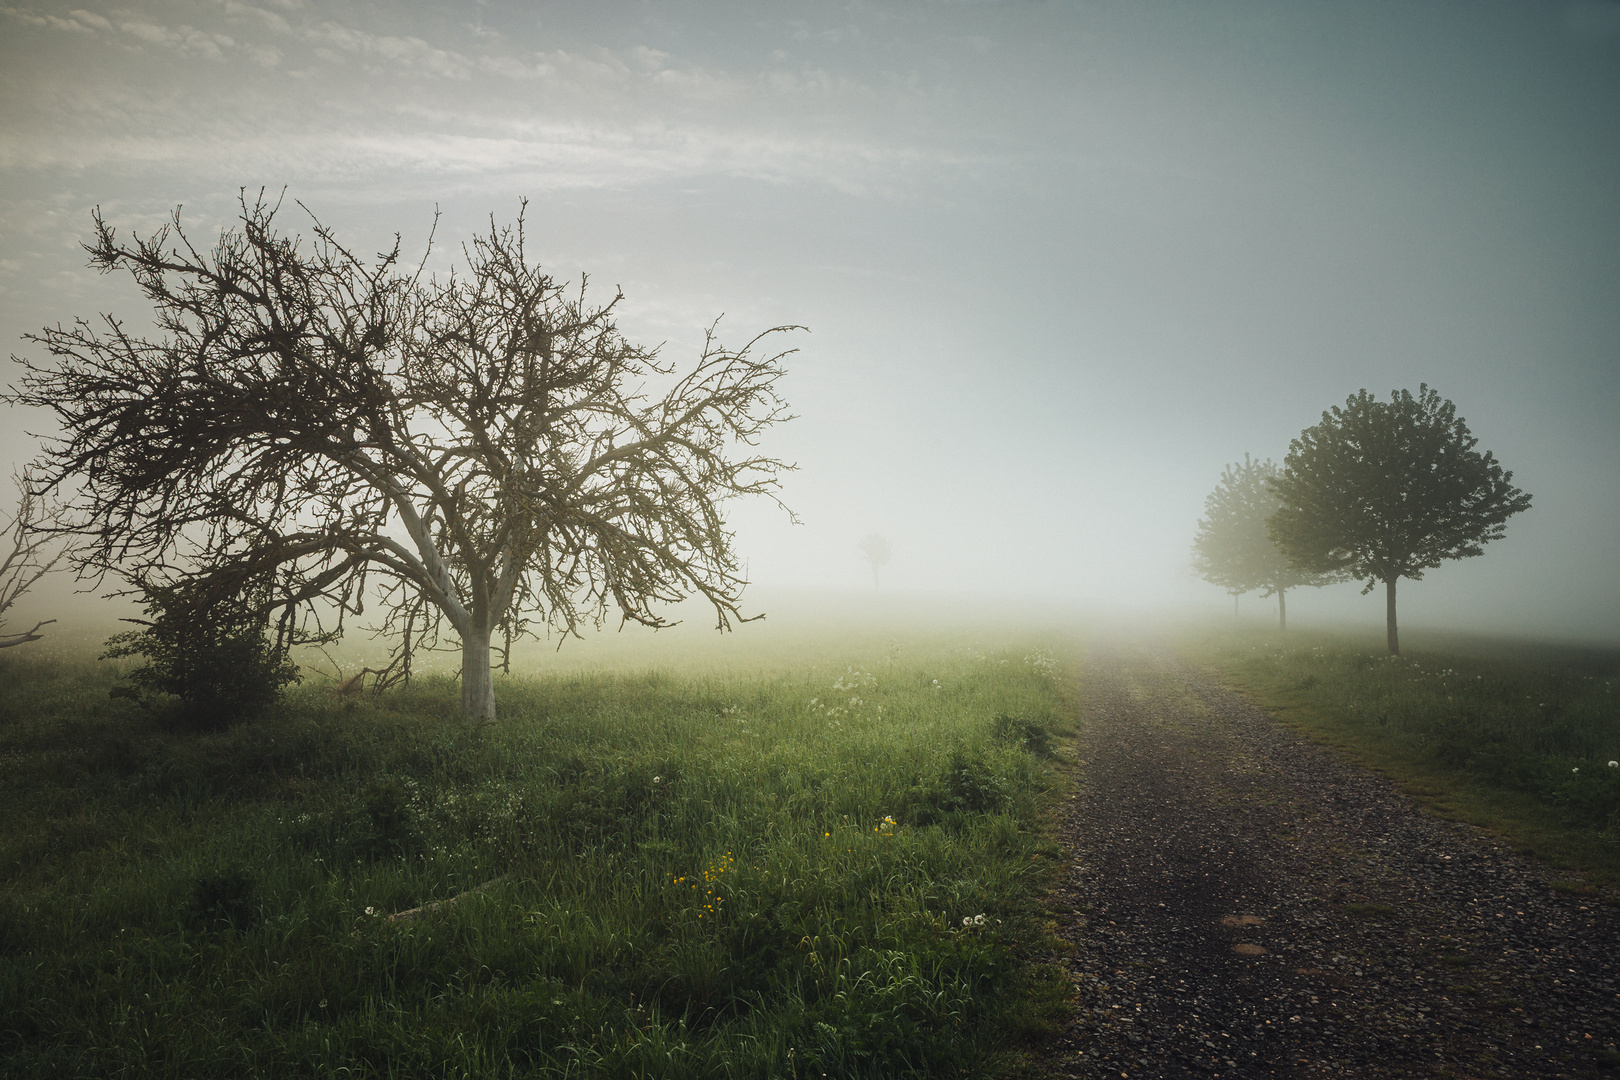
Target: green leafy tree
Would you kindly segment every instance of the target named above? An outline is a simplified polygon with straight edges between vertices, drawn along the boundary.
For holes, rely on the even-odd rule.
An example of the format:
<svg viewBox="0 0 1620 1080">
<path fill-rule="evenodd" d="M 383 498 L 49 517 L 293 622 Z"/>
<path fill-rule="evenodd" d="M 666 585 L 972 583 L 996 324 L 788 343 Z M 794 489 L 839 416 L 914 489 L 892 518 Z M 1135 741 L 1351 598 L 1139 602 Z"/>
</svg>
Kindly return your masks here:
<svg viewBox="0 0 1620 1080">
<path fill-rule="evenodd" d="M 1200 576 L 1236 596 L 1258 589 L 1263 597 L 1277 596 L 1280 628 L 1286 630 L 1286 590 L 1302 586 L 1317 587 L 1345 578 L 1343 573 L 1316 573 L 1296 567 L 1271 538 L 1267 522 L 1281 503 L 1268 484 L 1281 472 L 1272 460 L 1256 461 L 1246 454 L 1243 463 L 1227 465 L 1215 490 L 1206 498 L 1205 515 L 1200 521 L 1193 545 L 1193 566 Z"/>
<path fill-rule="evenodd" d="M 116 573 L 156 582 L 263 580 L 274 582 L 265 604 L 341 621 L 369 605 L 398 642 L 434 648 L 442 630 L 461 653 L 462 706 L 469 716 L 495 718 L 491 641 L 546 628 L 566 635 L 610 617 L 663 627 L 662 606 L 696 594 L 711 605 L 722 630 L 737 618 L 746 577 L 722 510 L 729 498 L 775 494 L 787 464 L 757 451 L 761 434 L 789 415 L 776 390 L 786 352 L 760 356 L 768 330 L 735 351 L 708 336 L 696 361 L 679 368 L 619 333 L 614 307 L 587 302 L 585 285 L 555 281 L 528 257 L 523 219 L 471 238 L 458 271 L 438 280 L 401 262 L 400 246 L 367 260 L 311 216 L 311 237 L 281 232 L 276 203 L 242 197 L 239 222 L 202 251 L 186 236 L 177 213 L 157 234 L 123 240 L 96 213 L 90 264 L 103 272 L 128 271 L 152 308 L 157 334 L 142 337 L 111 315 L 29 335 L 52 360 L 21 359 L 21 382 L 0 400 L 50 411 L 59 429 L 37 465 L 38 490 L 71 492 L 63 524 L 82 541 L 70 556 L 82 578 Z"/>
<path fill-rule="evenodd" d="M 1365 580 L 1364 594 L 1381 582 L 1385 585 L 1388 649 L 1392 655 L 1399 653 L 1396 600 L 1398 579 L 1420 580 L 1424 571 L 1450 560 L 1480 555 L 1485 543 L 1503 536 L 1508 518 L 1529 508 L 1531 497 L 1511 484 L 1512 473 L 1503 470 L 1490 453 L 1475 450 L 1477 442 L 1450 402 L 1424 384 L 1416 396 L 1405 390 L 1394 391 L 1389 402 L 1378 401 L 1364 389 L 1322 415 L 1322 420 L 1291 442 L 1282 473 L 1270 485 L 1282 503 L 1270 521 L 1271 536 L 1296 564 L 1316 573 L 1338 573 Z"/>
</svg>

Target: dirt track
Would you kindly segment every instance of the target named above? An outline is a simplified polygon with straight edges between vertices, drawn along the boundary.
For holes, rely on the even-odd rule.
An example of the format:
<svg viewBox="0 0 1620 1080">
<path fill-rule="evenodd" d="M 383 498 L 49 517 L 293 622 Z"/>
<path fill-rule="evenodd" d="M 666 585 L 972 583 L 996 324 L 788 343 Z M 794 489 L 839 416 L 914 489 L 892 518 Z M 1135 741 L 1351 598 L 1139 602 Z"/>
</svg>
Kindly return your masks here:
<svg viewBox="0 0 1620 1080">
<path fill-rule="evenodd" d="M 1548 888 L 1553 872 L 1509 852 L 1488 834 L 1426 815 L 1384 779 L 1337 761 L 1161 650 L 1123 647 L 1091 655 L 1083 674 L 1082 786 L 1067 824 L 1076 865 L 1066 898 L 1074 910 L 1064 934 L 1077 948 L 1069 962 L 1079 988 L 1080 1015 L 1051 1061 L 1052 1075 L 1082 1077 L 1505 1077 L 1620 1076 L 1620 910 Z"/>
</svg>

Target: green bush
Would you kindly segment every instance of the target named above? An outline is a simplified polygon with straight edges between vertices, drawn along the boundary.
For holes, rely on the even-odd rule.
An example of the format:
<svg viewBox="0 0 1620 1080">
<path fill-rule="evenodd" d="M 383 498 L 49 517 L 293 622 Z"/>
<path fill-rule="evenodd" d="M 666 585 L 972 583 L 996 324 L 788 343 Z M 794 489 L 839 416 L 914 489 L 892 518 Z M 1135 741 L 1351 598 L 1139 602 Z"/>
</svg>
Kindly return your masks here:
<svg viewBox="0 0 1620 1080">
<path fill-rule="evenodd" d="M 117 634 L 109 639 L 104 658 L 145 657 L 146 663 L 127 674 L 126 683 L 111 690 L 112 696 L 132 698 L 150 710 L 169 709 L 182 724 L 200 730 L 217 730 L 258 714 L 281 701 L 286 687 L 299 681 L 298 669 L 288 658 L 286 647 L 272 642 L 268 636 L 269 614 L 253 591 L 206 602 L 194 590 L 180 587 L 153 587 L 146 590 L 144 629 Z"/>
<path fill-rule="evenodd" d="M 355 839 L 355 847 L 363 856 L 374 860 L 393 857 L 406 858 L 417 855 L 422 849 L 422 840 L 411 805 L 410 795 L 403 783 L 390 775 L 373 781 L 366 786 L 363 797 L 367 828 Z"/>
<path fill-rule="evenodd" d="M 1047 726 L 1039 722 L 1021 717 L 999 714 L 993 720 L 992 737 L 998 744 L 1015 746 L 1038 756 L 1051 758 L 1054 754 L 1052 735 Z"/>
<path fill-rule="evenodd" d="M 952 749 L 941 771 L 927 783 L 913 790 L 913 818 L 922 826 L 946 823 L 962 824 L 968 816 L 998 812 L 1006 804 L 1008 795 L 1004 778 L 998 775 L 983 750 L 960 745 Z"/>
</svg>

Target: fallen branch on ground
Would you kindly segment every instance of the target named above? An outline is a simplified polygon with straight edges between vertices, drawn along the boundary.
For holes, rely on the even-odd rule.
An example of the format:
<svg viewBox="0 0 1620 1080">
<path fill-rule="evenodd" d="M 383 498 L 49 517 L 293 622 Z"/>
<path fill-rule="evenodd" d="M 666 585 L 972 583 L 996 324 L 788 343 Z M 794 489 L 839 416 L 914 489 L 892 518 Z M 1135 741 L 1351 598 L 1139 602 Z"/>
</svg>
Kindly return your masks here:
<svg viewBox="0 0 1620 1080">
<path fill-rule="evenodd" d="M 389 922 L 410 922 L 419 921 L 449 908 L 468 897 L 485 892 L 494 887 L 509 880 L 513 875 L 505 874 L 490 880 L 444 900 L 430 903 L 386 916 Z"/>
</svg>

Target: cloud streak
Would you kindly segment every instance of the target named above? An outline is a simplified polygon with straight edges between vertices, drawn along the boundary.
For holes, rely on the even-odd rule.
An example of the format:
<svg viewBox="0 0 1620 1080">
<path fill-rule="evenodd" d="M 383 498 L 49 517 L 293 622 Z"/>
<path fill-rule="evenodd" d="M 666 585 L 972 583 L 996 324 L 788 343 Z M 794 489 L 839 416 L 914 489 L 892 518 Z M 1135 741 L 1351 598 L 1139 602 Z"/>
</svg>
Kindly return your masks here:
<svg viewBox="0 0 1620 1080">
<path fill-rule="evenodd" d="M 82 34 L 92 34 L 98 31 L 112 32 L 113 26 L 105 17 L 83 10 L 74 10 L 64 17 L 7 6 L 0 6 L 0 14 L 23 25 Z"/>
<path fill-rule="evenodd" d="M 1357 387 L 1441 385 L 1538 498 L 1535 517 L 1486 560 L 1551 622 L 1579 608 L 1587 626 L 1616 627 L 1616 588 L 1589 589 L 1559 565 L 1604 582 L 1616 528 L 1615 315 L 1617 6 L 1447 0 L 1416 8 L 1260 0 L 1244 5 L 871 2 L 815 10 L 781 0 L 598 0 L 553 5 L 271 0 L 0 0 L 0 331 L 15 336 L 63 316 L 131 308 L 128 283 L 85 273 L 79 242 L 96 204 L 122 229 L 151 230 L 177 202 L 196 237 L 229 225 L 238 186 L 287 186 L 368 250 L 402 228 L 420 244 L 437 205 L 442 253 L 529 193 L 546 266 L 625 286 L 637 340 L 680 342 L 722 310 L 736 327 L 800 321 L 816 329 L 795 369 L 793 444 L 806 527 L 760 546 L 760 580 L 814 584 L 860 566 L 853 542 L 876 528 L 896 541 L 896 583 L 1163 597 L 1197 594 L 1186 551 L 1208 484 L 1244 452 L 1280 457 L 1298 429 Z M 1473 596 L 1469 568 L 1456 572 L 1456 611 L 1508 610 Z"/>
<path fill-rule="evenodd" d="M 39 68 L 34 90 L 1 120 L 0 170 L 163 169 L 238 181 L 247 173 L 284 180 L 412 174 L 506 181 L 516 174 L 541 187 L 618 185 L 710 174 L 818 183 L 843 191 L 895 191 L 911 172 L 980 166 L 974 155 L 930 144 L 925 124 L 906 130 L 874 119 L 926 108 L 915 82 L 891 79 L 875 83 L 804 63 L 793 68 L 776 61 L 734 71 L 686 61 L 647 44 L 526 49 L 510 36 L 480 27 L 460 27 L 440 41 L 418 33 L 384 33 L 289 6 L 287 12 L 226 0 L 212 26 L 163 19 L 159 4 L 139 19 L 77 9 L 63 17 L 15 7 L 0 8 L 5 18 L 46 36 L 53 69 L 86 72 L 90 85 L 52 75 L 29 56 L 37 44 L 15 40 L 4 48 L 22 69 Z M 248 61 L 223 83 L 208 69 Z"/>
</svg>

